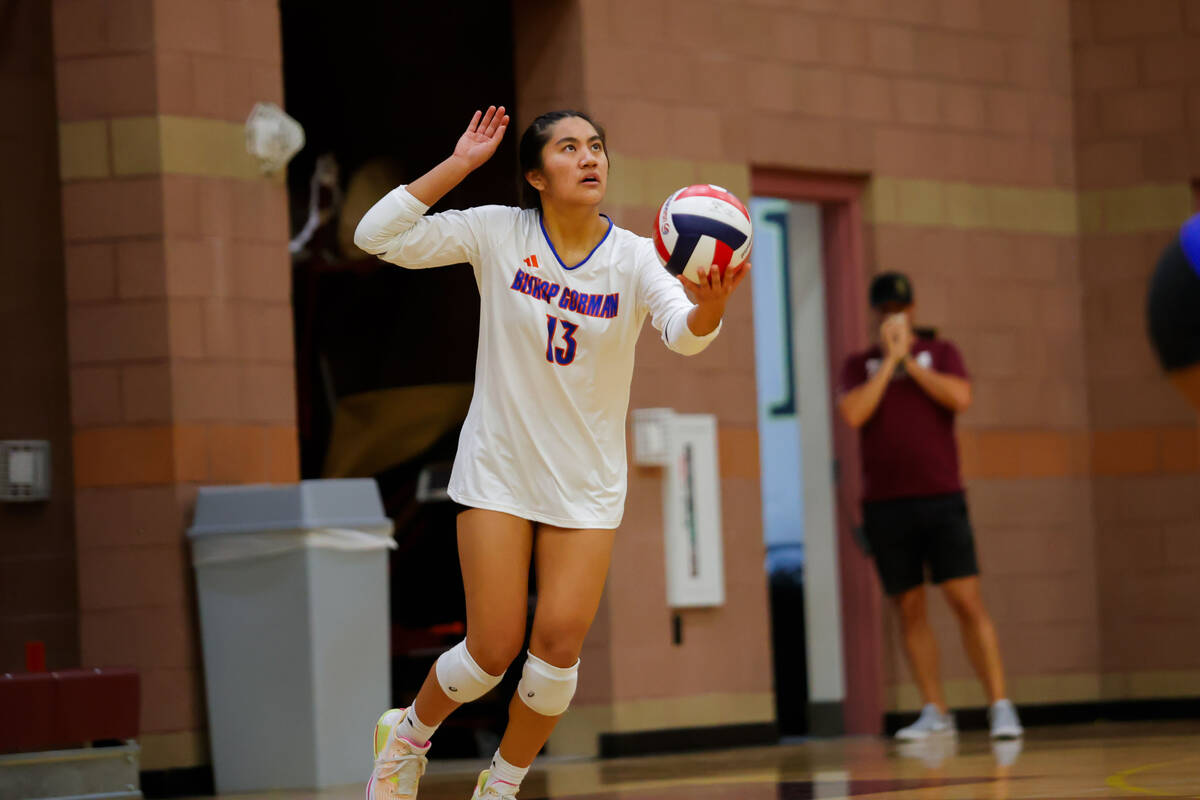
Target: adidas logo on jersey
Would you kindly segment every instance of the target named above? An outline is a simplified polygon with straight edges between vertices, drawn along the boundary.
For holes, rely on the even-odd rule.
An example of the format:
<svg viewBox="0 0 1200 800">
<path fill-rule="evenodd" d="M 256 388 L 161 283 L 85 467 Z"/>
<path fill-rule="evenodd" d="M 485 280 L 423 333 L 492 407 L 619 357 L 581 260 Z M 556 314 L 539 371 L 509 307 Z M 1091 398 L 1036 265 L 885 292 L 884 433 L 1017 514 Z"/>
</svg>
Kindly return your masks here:
<svg viewBox="0 0 1200 800">
<path fill-rule="evenodd" d="M 538 260 L 536 255 L 531 255 L 523 260 L 523 263 L 528 267 L 535 268 L 539 268 Z"/>
</svg>

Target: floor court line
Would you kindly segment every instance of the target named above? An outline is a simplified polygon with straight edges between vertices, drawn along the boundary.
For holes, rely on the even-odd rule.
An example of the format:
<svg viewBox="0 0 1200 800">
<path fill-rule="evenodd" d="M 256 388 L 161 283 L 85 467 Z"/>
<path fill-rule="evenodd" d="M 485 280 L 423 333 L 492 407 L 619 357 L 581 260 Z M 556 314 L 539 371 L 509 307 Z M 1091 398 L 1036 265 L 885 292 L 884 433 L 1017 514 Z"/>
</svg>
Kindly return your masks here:
<svg viewBox="0 0 1200 800">
<path fill-rule="evenodd" d="M 1127 779 L 1138 774 L 1193 761 L 1200 761 L 1200 756 L 1193 756 L 1185 758 L 1149 764 L 1123 770 L 1106 777 L 1106 784 L 1112 788 L 1128 792 L 1133 792 L 1141 795 L 1167 797 L 1199 797 L 1194 794 L 1180 795 L 1153 789 L 1141 787 L 1130 783 Z"/>
</svg>

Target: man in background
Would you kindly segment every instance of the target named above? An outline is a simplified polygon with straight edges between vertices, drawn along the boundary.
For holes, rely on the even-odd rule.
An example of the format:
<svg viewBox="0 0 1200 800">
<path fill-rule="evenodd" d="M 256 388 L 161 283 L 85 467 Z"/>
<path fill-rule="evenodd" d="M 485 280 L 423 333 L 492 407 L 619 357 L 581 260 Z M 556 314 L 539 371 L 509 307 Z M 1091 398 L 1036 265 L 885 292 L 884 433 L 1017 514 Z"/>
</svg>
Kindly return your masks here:
<svg viewBox="0 0 1200 800">
<path fill-rule="evenodd" d="M 869 295 L 879 333 L 879 344 L 848 359 L 843 367 L 838 408 L 847 422 L 859 430 L 863 469 L 863 530 L 884 588 L 898 610 L 907 657 L 925 705 L 917 721 L 896 733 L 898 739 L 910 741 L 956 732 L 955 720 L 947 708 L 940 681 L 937 645 L 928 622 L 924 584 L 927 571 L 933 583 L 941 587 L 960 624 L 966 650 L 989 698 L 991 735 L 996 738 L 1018 738 L 1023 732 L 1015 707 L 1006 697 L 1004 674 L 995 629 L 982 600 L 973 537 L 960 475 L 954 418 L 971 404 L 971 387 L 962 357 L 954 345 L 928 332 L 914 335 L 912 283 L 900 273 L 883 273 L 872 280 Z"/>
</svg>

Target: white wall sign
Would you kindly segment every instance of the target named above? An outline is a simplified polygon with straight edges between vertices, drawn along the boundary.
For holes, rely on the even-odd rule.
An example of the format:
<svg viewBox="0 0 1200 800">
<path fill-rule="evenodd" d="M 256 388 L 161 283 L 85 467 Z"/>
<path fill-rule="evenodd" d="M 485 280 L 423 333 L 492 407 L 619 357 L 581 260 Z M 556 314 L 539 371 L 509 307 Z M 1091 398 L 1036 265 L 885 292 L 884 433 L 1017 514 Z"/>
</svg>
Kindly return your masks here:
<svg viewBox="0 0 1200 800">
<path fill-rule="evenodd" d="M 719 606 L 725 601 L 720 492 L 717 456 L 717 419 L 711 415 L 674 415 L 668 426 L 669 461 L 666 465 L 664 487 L 664 509 L 667 599 L 671 608 Z"/>
</svg>

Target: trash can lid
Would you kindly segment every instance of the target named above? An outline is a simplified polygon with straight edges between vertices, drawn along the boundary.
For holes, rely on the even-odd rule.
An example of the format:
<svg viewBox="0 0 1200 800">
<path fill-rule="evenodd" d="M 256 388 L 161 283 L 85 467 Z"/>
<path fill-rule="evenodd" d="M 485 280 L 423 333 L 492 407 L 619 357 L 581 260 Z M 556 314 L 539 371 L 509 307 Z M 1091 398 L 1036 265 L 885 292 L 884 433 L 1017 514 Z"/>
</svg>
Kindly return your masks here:
<svg viewBox="0 0 1200 800">
<path fill-rule="evenodd" d="M 386 525 L 390 531 L 391 521 L 385 516 L 377 483 L 372 479 L 327 479 L 301 481 L 295 484 L 277 485 L 246 485 L 201 487 L 198 491 L 192 527 L 188 531 L 189 538 L 217 535 L 271 531 L 305 531 L 323 528 L 376 529 Z"/>
</svg>

